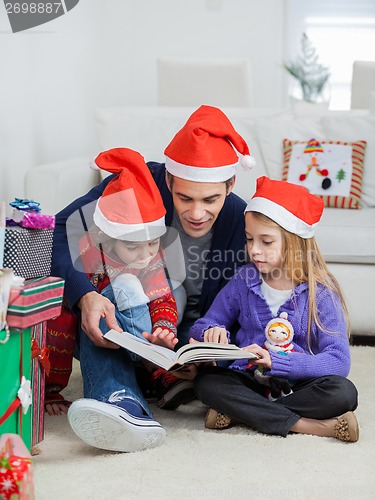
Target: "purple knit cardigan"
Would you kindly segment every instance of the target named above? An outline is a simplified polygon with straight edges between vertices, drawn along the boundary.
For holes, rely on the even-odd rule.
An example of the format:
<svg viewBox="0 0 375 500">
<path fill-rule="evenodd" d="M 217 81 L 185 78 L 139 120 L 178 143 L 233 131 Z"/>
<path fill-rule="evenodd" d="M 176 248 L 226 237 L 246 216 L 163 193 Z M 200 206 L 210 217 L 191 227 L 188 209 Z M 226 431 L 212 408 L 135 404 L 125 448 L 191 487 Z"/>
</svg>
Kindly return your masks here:
<svg viewBox="0 0 375 500">
<path fill-rule="evenodd" d="M 318 314 L 325 331 L 320 330 L 317 326 L 313 325 L 311 335 L 311 349 L 313 354 L 309 351 L 307 340 L 308 308 L 308 283 L 302 283 L 295 288 L 291 297 L 280 307 L 277 316 L 284 311 L 288 314 L 288 319 L 294 327 L 294 334 L 293 342 L 296 352 L 291 352 L 286 356 L 271 352 L 272 368 L 268 373 L 271 375 L 285 377 L 289 379 L 306 379 L 328 375 L 336 375 L 347 376 L 350 368 L 350 352 L 343 310 L 339 298 L 323 286 L 318 285 L 317 298 L 317 304 Z M 190 331 L 190 336 L 202 342 L 204 331 L 213 326 L 220 326 L 227 329 L 229 338 L 229 330 L 236 320 L 240 326 L 236 335 L 235 342 L 240 348 L 255 343 L 263 347 L 265 339 L 265 326 L 274 317 L 260 289 L 261 277 L 256 267 L 251 263 L 240 268 L 237 273 L 219 293 L 204 317 L 196 321 Z M 247 364 L 246 360 L 238 360 L 231 364 L 229 368 L 244 370 Z"/>
</svg>

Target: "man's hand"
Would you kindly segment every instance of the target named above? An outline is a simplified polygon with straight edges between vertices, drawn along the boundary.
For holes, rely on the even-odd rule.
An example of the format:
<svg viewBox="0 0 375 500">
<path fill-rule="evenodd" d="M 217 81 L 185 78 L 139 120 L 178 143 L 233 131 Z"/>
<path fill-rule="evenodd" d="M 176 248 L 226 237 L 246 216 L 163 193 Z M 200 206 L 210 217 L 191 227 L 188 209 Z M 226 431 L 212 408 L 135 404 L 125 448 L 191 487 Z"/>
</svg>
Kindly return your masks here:
<svg viewBox="0 0 375 500">
<path fill-rule="evenodd" d="M 95 291 L 83 295 L 78 303 L 78 306 L 81 311 L 81 326 L 83 330 L 90 339 L 96 346 L 114 349 L 118 349 L 119 346 L 103 338 L 103 334 L 99 327 L 100 318 L 105 318 L 106 323 L 109 328 L 122 332 L 115 318 L 115 306 L 105 297 L 104 297 Z"/>
<path fill-rule="evenodd" d="M 167 348 L 173 350 L 175 345 L 178 343 L 178 340 L 174 333 L 169 330 L 158 327 L 152 333 L 144 332 L 142 333 L 143 337 L 153 344 L 159 345 Z"/>
<path fill-rule="evenodd" d="M 227 332 L 225 328 L 220 327 L 216 327 L 218 326 L 207 329 L 204 333 L 204 341 L 207 342 L 212 342 L 224 344 L 228 344 L 228 339 Z"/>
</svg>

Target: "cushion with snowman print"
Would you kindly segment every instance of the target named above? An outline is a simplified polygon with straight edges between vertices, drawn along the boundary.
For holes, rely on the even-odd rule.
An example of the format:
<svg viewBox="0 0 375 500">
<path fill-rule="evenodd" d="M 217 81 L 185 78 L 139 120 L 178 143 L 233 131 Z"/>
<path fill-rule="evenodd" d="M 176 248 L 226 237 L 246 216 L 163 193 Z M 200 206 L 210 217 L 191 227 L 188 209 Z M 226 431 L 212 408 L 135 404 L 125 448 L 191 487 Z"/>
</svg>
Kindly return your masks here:
<svg viewBox="0 0 375 500">
<path fill-rule="evenodd" d="M 326 207 L 360 209 L 361 203 L 363 169 L 366 141 L 360 140 L 354 142 L 332 141 L 320 141 L 312 138 L 307 141 L 283 140 L 283 164 L 282 179 L 292 183 L 304 186 L 312 193 L 322 197 Z"/>
</svg>

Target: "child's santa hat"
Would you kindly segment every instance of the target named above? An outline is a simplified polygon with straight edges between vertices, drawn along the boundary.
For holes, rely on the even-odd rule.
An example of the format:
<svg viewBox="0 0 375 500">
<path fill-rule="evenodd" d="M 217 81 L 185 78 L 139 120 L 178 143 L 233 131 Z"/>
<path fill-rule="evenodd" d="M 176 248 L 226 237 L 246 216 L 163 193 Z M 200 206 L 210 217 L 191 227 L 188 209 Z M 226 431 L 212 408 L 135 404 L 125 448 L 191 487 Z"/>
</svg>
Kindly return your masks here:
<svg viewBox="0 0 375 500">
<path fill-rule="evenodd" d="M 314 235 L 315 229 L 322 215 L 324 206 L 323 200 L 319 197 L 310 193 L 307 189 L 301 186 L 284 181 L 276 180 L 272 180 L 265 176 L 263 176 L 257 179 L 257 184 L 256 191 L 246 208 L 244 212 L 258 212 L 264 214 L 288 231 L 297 235 L 305 239 L 310 238 Z"/>
<path fill-rule="evenodd" d="M 97 202 L 93 218 L 96 225 L 107 235 L 112 238 L 130 241 L 143 241 L 155 239 L 166 232 L 164 218 L 166 211 L 159 191 L 144 159 L 138 152 L 125 148 L 115 148 L 99 154 L 95 160 L 95 165 L 101 169 L 117 174 L 108 184 Z"/>
<path fill-rule="evenodd" d="M 229 179 L 236 174 L 236 169 L 239 163 L 247 170 L 254 166 L 255 162 L 244 139 L 238 134 L 225 114 L 218 108 L 203 105 L 192 114 L 184 126 L 175 136 L 165 150 L 167 171 L 176 176 L 186 180 L 198 182 L 221 182 Z M 240 160 L 236 152 L 240 153 Z"/>
</svg>

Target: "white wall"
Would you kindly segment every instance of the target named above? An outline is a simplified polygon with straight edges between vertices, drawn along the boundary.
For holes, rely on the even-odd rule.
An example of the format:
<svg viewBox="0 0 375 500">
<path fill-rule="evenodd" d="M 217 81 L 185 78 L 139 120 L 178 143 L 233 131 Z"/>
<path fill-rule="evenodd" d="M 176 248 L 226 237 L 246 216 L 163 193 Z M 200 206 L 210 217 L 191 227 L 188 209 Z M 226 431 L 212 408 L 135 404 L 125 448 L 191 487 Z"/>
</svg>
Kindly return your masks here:
<svg viewBox="0 0 375 500">
<path fill-rule="evenodd" d="M 0 6 L 0 55 L 1 59 L 0 94 L 0 198 L 8 202 L 17 196 L 24 196 L 23 183 L 25 172 L 34 166 L 76 156 L 91 156 L 97 153 L 93 116 L 97 107 L 124 105 L 155 105 L 157 93 L 156 84 L 156 60 L 159 56 L 204 57 L 249 57 L 254 78 L 252 88 L 255 107 L 282 107 L 286 104 L 285 77 L 281 65 L 284 55 L 284 0 L 80 0 L 79 4 L 64 16 L 34 29 L 15 34 L 11 32 L 3 2 Z"/>
</svg>

